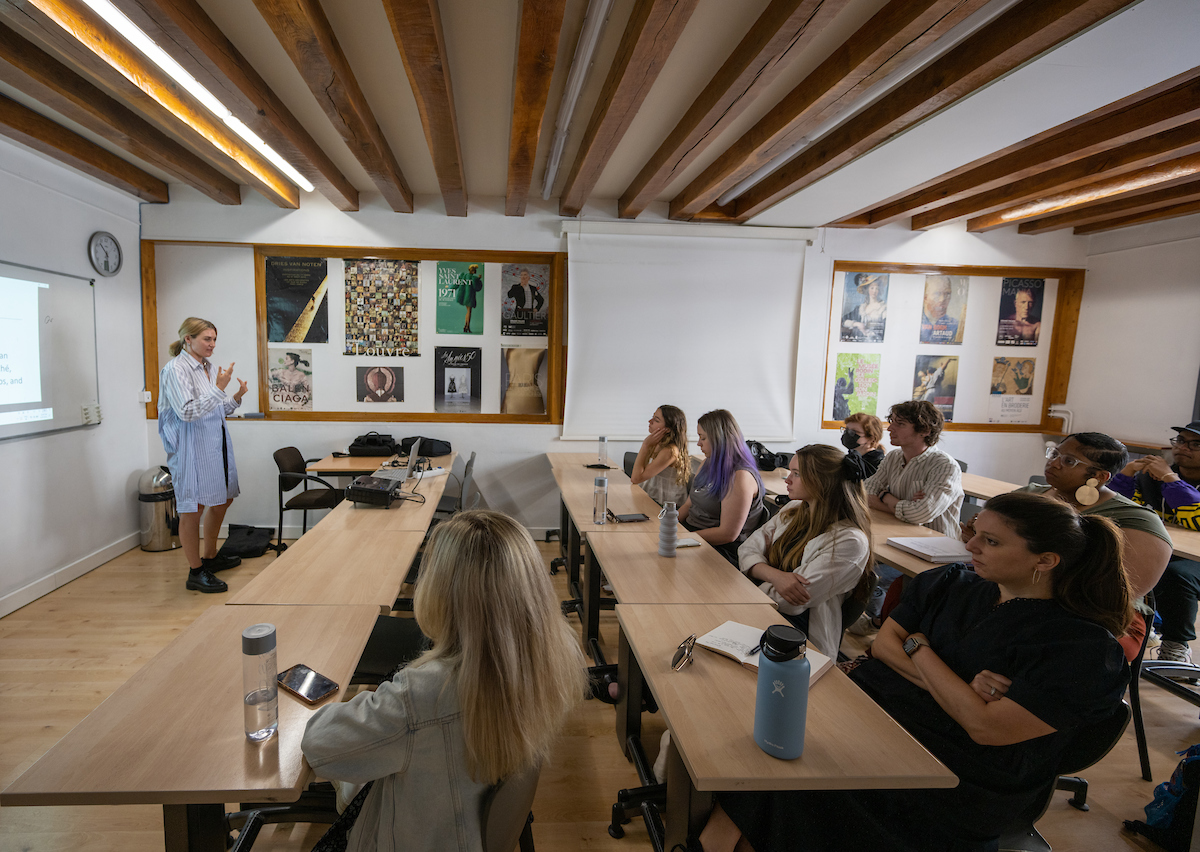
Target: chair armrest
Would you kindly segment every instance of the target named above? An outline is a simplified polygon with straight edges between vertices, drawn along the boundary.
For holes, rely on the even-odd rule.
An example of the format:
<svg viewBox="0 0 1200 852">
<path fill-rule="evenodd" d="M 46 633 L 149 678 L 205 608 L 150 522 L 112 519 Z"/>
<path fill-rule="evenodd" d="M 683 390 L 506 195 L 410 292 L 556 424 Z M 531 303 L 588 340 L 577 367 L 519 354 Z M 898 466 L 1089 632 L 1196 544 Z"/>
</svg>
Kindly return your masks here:
<svg viewBox="0 0 1200 852">
<path fill-rule="evenodd" d="M 278 473 L 279 483 L 282 487 L 284 477 L 288 477 L 297 481 L 289 487 L 284 489 L 289 491 L 302 481 L 313 481 L 321 484 L 326 488 L 330 490 L 341 491 L 342 489 L 335 487 L 322 478 L 313 475 L 293 473 Z"/>
</svg>

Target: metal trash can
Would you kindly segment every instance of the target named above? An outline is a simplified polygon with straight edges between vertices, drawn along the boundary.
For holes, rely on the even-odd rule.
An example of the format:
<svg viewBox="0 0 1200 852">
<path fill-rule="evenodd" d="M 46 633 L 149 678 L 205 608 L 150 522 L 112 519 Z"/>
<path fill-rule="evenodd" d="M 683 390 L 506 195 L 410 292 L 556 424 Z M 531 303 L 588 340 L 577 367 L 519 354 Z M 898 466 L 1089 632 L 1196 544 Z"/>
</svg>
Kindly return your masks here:
<svg viewBox="0 0 1200 852">
<path fill-rule="evenodd" d="M 145 471 L 139 482 L 139 498 L 141 516 L 140 537 L 142 550 L 152 552 L 165 551 L 181 547 L 178 535 L 179 522 L 172 479 L 168 469 L 164 465 Z"/>
</svg>

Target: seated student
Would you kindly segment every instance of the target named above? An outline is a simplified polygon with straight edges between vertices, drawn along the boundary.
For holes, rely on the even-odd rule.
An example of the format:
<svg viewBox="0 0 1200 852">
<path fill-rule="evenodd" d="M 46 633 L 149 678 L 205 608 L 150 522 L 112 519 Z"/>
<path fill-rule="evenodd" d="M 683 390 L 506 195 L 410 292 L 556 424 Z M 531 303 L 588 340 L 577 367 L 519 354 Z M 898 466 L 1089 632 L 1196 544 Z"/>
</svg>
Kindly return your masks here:
<svg viewBox="0 0 1200 852">
<path fill-rule="evenodd" d="M 782 511 L 751 535 L 738 550 L 740 568 L 775 601 L 781 614 L 807 634 L 812 644 L 828 656 L 836 658 L 842 633 L 841 604 L 853 592 L 866 599 L 866 570 L 871 563 L 870 517 L 862 484 L 865 472 L 862 458 L 825 445 L 807 445 L 792 457 L 786 482 L 790 501 Z"/>
<path fill-rule="evenodd" d="M 765 519 L 766 511 L 763 505 L 764 487 L 759 472 L 738 424 L 730 412 L 720 409 L 703 414 L 697 422 L 698 445 L 705 459 L 695 477 L 689 497 L 679 509 L 679 522 L 714 546 L 734 545 L 721 552 L 736 565 L 736 549 Z"/>
<path fill-rule="evenodd" d="M 1079 726 L 1106 720 L 1120 705 L 1130 672 L 1113 634 L 1123 634 L 1132 614 L 1130 588 L 1120 559 L 1121 537 L 1111 521 L 1094 515 L 1080 515 L 1061 503 L 1032 494 L 1010 493 L 993 498 L 975 520 L 976 534 L 967 545 L 974 558 L 974 572 L 958 564 L 931 569 L 907 583 L 902 600 L 885 623 L 873 645 L 874 657 L 851 671 L 850 677 L 960 779 L 957 788 L 819 792 L 803 791 L 723 793 L 699 839 L 705 852 L 731 852 L 743 839 L 755 850 L 888 850 L 892 852 L 995 849 L 997 837 L 1019 813 L 1034 805 L 1053 783 L 1062 754 Z"/>
<path fill-rule="evenodd" d="M 649 422 L 649 434 L 643 441 L 633 466 L 631 481 L 635 484 L 641 485 L 648 495 L 659 503 L 674 502 L 678 508 L 687 499 L 687 484 L 691 474 L 687 434 L 687 423 L 685 413 L 675 406 L 664 405 L 657 408 Z"/>
<path fill-rule="evenodd" d="M 1160 519 L 1150 510 L 1133 502 L 1108 487 L 1111 477 L 1125 466 L 1128 457 L 1125 446 L 1109 435 L 1090 432 L 1070 435 L 1058 447 L 1047 449 L 1044 472 L 1048 485 L 1032 484 L 1018 490 L 1047 495 L 1068 504 L 1082 514 L 1107 517 L 1118 525 L 1123 536 L 1125 569 L 1130 581 L 1138 610 L 1127 635 L 1117 636 L 1129 660 L 1136 658 L 1144 634 L 1146 612 L 1141 599 L 1159 582 L 1172 552 L 1171 541 Z"/>
<path fill-rule="evenodd" d="M 414 612 L 433 647 L 378 688 L 320 708 L 308 722 L 301 750 L 316 773 L 323 778 L 372 785 L 358 793 L 346 814 L 361 808 L 348 837 L 349 850 L 479 848 L 481 802 L 490 785 L 544 761 L 569 711 L 583 698 L 586 690 L 585 664 L 576 637 L 562 616 L 541 556 L 526 530 L 504 514 L 480 510 L 461 513 L 437 526 L 430 540 L 415 595 Z"/>
<path fill-rule="evenodd" d="M 1131 462 L 1108 482 L 1108 486 L 1118 493 L 1152 509 L 1164 520 L 1192 530 L 1200 530 L 1200 419 L 1182 427 L 1172 427 L 1178 434 L 1171 441 L 1175 464 L 1169 465 L 1159 456 L 1147 456 Z M 1196 638 L 1197 601 L 1200 596 L 1200 562 L 1172 555 L 1154 590 L 1157 609 L 1162 619 L 1163 641 L 1158 653 L 1158 659 L 1178 662 L 1191 662 L 1191 650 L 1188 643 Z"/>
<path fill-rule="evenodd" d="M 875 474 L 866 481 L 869 506 L 892 515 L 908 523 L 927 526 L 944 534 L 957 537 L 960 533 L 959 514 L 964 497 L 961 485 L 961 469 L 955 459 L 937 447 L 944 421 L 941 413 L 932 403 L 924 401 L 907 401 L 891 406 L 888 418 L 889 441 L 896 448 L 886 455 Z M 881 607 L 888 588 L 902 574 L 889 566 L 882 565 L 878 567 L 879 583 L 866 611 L 850 630 L 855 634 L 866 635 L 879 628 Z"/>
<path fill-rule="evenodd" d="M 879 418 L 862 412 L 857 412 L 846 417 L 841 442 L 846 449 L 857 452 L 863 459 L 866 464 L 868 477 L 874 475 L 885 456 L 880 446 L 883 434 L 883 425 Z"/>
</svg>

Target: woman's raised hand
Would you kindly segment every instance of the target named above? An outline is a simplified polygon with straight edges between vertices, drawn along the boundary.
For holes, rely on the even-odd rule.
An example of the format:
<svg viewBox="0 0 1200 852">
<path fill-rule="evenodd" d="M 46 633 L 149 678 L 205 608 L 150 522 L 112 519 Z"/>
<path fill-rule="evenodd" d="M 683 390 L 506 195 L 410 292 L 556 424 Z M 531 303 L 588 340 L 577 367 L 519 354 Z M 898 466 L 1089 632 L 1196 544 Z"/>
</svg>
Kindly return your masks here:
<svg viewBox="0 0 1200 852">
<path fill-rule="evenodd" d="M 235 362 L 231 362 L 228 369 L 223 369 L 218 366 L 216 385 L 223 392 L 228 385 L 232 377 L 233 369 Z"/>
<path fill-rule="evenodd" d="M 247 382 L 239 378 L 237 380 L 240 386 L 238 390 L 234 395 L 235 400 L 239 405 L 243 397 L 248 390 L 248 386 Z"/>
</svg>

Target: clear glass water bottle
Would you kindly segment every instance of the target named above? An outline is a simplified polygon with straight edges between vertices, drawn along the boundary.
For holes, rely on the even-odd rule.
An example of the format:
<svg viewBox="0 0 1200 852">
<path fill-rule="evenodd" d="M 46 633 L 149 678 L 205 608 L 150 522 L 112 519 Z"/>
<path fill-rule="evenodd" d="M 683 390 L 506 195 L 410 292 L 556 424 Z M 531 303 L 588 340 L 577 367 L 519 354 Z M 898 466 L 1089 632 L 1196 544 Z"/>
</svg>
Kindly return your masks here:
<svg viewBox="0 0 1200 852">
<path fill-rule="evenodd" d="M 606 465 L 608 456 L 607 451 L 607 436 L 600 436 L 598 442 L 598 464 L 602 465 Z"/>
<path fill-rule="evenodd" d="M 606 523 L 607 507 L 607 477 L 600 476 L 595 478 L 594 483 L 594 502 L 593 523 L 597 525 L 602 525 Z"/>
<path fill-rule="evenodd" d="M 658 555 L 665 557 L 675 557 L 678 537 L 678 512 L 675 503 L 668 500 L 659 516 L 660 520 L 660 528 L 658 550 Z"/>
<path fill-rule="evenodd" d="M 273 624 L 261 623 L 246 628 L 242 634 L 244 702 L 244 720 L 246 737 L 253 742 L 264 742 L 276 733 L 278 726 L 278 694 L 276 648 L 276 629 Z"/>
<path fill-rule="evenodd" d="M 762 635 L 758 673 L 753 738 L 764 752 L 781 759 L 795 759 L 803 753 L 810 674 L 810 664 L 806 656 L 807 635 L 791 626 L 772 625 Z"/>
</svg>

